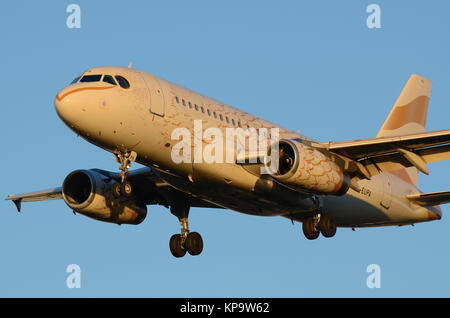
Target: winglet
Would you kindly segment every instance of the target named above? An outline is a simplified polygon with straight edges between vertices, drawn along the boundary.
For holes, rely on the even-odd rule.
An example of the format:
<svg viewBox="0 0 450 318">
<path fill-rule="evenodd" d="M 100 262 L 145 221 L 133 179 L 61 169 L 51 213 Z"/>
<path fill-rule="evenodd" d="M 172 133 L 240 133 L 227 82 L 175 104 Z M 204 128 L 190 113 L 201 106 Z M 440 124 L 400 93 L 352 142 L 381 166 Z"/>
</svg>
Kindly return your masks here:
<svg viewBox="0 0 450 318">
<path fill-rule="evenodd" d="M 18 200 L 13 200 L 13 204 L 14 203 L 16 207 L 18 212 L 20 213 L 21 209 L 21 205 L 22 199 L 16 199 Z"/>
</svg>

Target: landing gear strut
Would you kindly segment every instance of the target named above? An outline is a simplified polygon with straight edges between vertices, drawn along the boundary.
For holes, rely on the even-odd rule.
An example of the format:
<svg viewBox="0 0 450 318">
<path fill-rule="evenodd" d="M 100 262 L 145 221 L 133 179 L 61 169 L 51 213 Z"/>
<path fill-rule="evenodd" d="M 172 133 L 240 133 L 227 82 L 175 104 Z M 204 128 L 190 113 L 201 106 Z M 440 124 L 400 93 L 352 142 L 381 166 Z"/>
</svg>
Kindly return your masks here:
<svg viewBox="0 0 450 318">
<path fill-rule="evenodd" d="M 131 162 L 135 161 L 137 156 L 136 152 L 132 151 L 130 152 L 114 154 L 116 161 L 122 165 L 118 168 L 122 171 L 120 173 L 121 179 L 121 183 L 117 182 L 113 184 L 112 188 L 112 192 L 114 196 L 118 198 L 121 194 L 127 197 L 131 196 L 132 192 L 132 186 L 130 182 L 126 180 L 129 173 L 129 169 L 131 165 Z"/>
<path fill-rule="evenodd" d="M 337 228 L 335 219 L 333 215 L 327 213 L 325 214 L 316 214 L 315 216 L 308 218 L 303 221 L 303 227 L 302 225 L 304 235 L 307 239 L 312 240 L 317 239 L 320 233 L 327 238 L 333 237 L 335 235 Z"/>
<path fill-rule="evenodd" d="M 181 234 L 176 234 L 172 236 L 169 242 L 170 250 L 173 256 L 179 258 L 184 256 L 187 252 L 192 256 L 198 255 L 202 252 L 203 248 L 203 242 L 202 238 L 200 234 L 196 232 L 190 232 L 188 225 L 188 216 L 190 207 L 188 200 L 179 200 L 179 201 L 171 205 L 171 213 L 178 217 L 179 220 L 182 227 L 181 230 Z"/>
</svg>

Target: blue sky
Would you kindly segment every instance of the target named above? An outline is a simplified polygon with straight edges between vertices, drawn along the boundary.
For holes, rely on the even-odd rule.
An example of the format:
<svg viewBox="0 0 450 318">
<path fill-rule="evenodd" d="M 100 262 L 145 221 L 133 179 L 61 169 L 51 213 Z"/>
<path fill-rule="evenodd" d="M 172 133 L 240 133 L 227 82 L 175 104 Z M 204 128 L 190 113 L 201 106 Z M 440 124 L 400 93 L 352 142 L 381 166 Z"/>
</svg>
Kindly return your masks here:
<svg viewBox="0 0 450 318">
<path fill-rule="evenodd" d="M 450 46 L 448 39 L 450 4 L 442 1 L 82 1 L 2 1 L 0 7 L 2 115 L 0 129 L 2 145 L 0 196 L 60 186 L 67 173 L 79 168 L 97 168 L 118 171 L 112 155 L 86 142 L 69 131 L 56 115 L 53 104 L 55 93 L 88 67 L 103 65 L 128 65 L 131 60 L 134 68 L 149 72 L 321 141 L 335 141 L 374 137 L 410 75 L 415 72 L 433 81 L 427 127 L 429 131 L 449 128 Z M 206 245 L 201 256 L 176 259 L 171 256 L 168 246 L 170 236 L 179 231 L 178 220 L 162 207 L 150 207 L 147 219 L 139 226 L 119 226 L 95 221 L 73 213 L 62 201 L 25 204 L 19 215 L 11 202 L 0 201 L 0 296 L 75 297 L 333 297 L 450 296 L 450 257 L 448 250 L 450 235 L 449 206 L 443 206 L 443 220 L 414 226 L 364 229 L 339 229 L 334 239 L 305 240 L 300 226 L 280 217 L 265 218 L 212 209 L 191 209 L 190 228 L 202 234 Z M 450 190 L 449 161 L 429 165 L 430 176 L 420 175 L 420 189 L 425 192 Z M 81 269 L 81 289 L 69 289 L 66 285 L 66 266 L 77 263 Z M 81 6 L 81 29 L 68 29 L 66 8 L 71 2 Z M 366 8 L 371 2 L 381 6 L 381 29 L 368 29 Z M 379 264 L 381 269 L 381 289 L 369 289 L 366 285 L 368 264 Z"/>
</svg>

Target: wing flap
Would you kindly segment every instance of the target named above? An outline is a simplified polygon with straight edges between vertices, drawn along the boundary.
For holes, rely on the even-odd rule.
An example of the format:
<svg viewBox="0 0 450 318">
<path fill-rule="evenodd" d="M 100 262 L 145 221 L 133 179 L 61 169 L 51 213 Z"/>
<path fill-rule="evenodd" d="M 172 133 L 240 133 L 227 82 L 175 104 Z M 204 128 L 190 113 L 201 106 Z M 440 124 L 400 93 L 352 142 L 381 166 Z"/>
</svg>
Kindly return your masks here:
<svg viewBox="0 0 450 318">
<path fill-rule="evenodd" d="M 450 145 L 445 145 L 447 146 L 432 147 L 427 149 L 419 150 L 417 153 L 423 158 L 426 163 L 431 163 L 450 159 Z"/>
<path fill-rule="evenodd" d="M 412 194 L 407 196 L 407 199 L 413 202 L 422 206 L 433 206 L 443 204 L 450 203 L 450 191 L 441 191 L 443 192 L 424 193 Z"/>
</svg>

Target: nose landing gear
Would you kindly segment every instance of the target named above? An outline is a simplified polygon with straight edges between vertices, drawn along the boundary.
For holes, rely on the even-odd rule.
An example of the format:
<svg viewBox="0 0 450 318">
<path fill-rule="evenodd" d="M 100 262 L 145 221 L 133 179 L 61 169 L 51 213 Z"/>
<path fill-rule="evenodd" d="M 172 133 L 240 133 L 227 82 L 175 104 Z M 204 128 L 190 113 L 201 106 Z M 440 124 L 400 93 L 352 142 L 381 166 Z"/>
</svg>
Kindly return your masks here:
<svg viewBox="0 0 450 318">
<path fill-rule="evenodd" d="M 131 162 L 135 161 L 137 156 L 136 152 L 132 151 L 130 152 L 114 154 L 116 161 L 122 165 L 118 168 L 121 170 L 120 174 L 121 178 L 121 182 L 114 183 L 112 187 L 112 191 L 113 195 L 117 198 L 123 195 L 127 197 L 132 196 L 132 184 L 128 181 L 126 179 L 129 173 L 129 169 L 131 165 Z"/>
</svg>

